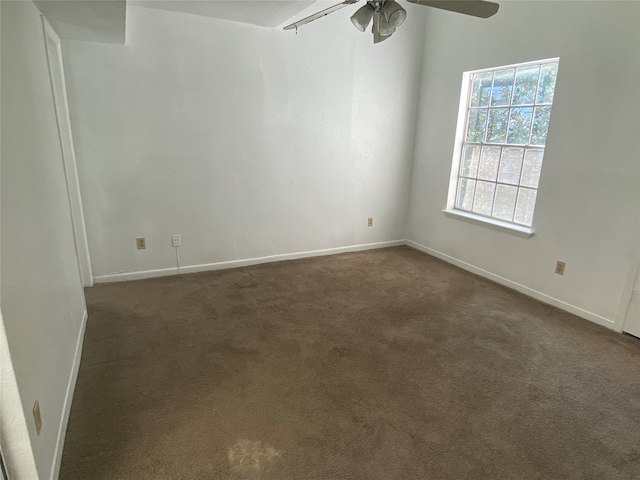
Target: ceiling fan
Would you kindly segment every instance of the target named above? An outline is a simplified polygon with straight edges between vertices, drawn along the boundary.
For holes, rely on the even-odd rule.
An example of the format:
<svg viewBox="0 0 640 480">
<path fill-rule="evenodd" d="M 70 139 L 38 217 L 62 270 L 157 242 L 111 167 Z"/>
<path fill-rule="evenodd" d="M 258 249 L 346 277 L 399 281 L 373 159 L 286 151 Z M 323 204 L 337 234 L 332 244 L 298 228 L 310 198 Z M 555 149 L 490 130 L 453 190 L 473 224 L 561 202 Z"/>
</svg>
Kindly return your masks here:
<svg viewBox="0 0 640 480">
<path fill-rule="evenodd" d="M 372 30 L 374 43 L 378 43 L 390 37 L 406 18 L 406 11 L 394 0 L 368 0 L 365 5 L 356 11 L 350 19 L 357 29 L 364 32 L 373 19 Z M 492 16 L 498 11 L 499 5 L 490 1 L 478 0 L 407 0 L 412 3 L 483 18 L 487 18 Z M 295 29 L 345 7 L 356 3 L 360 0 L 344 0 L 343 2 L 327 8 L 284 27 L 285 30 Z"/>
</svg>

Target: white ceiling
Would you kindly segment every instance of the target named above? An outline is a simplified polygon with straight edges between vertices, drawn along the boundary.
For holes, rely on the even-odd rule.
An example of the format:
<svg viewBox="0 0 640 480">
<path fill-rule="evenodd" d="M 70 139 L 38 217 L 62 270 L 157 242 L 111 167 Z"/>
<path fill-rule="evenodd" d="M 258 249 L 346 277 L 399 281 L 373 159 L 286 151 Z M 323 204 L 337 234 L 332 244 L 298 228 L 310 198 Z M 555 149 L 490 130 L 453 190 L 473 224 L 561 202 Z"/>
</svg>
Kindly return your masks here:
<svg viewBox="0 0 640 480">
<path fill-rule="evenodd" d="M 129 0 L 128 4 L 138 6 L 191 14 L 240 22 L 266 27 L 277 27 L 312 4 L 315 0 Z"/>
<path fill-rule="evenodd" d="M 34 0 L 35 4 L 46 17 L 61 38 L 117 44 L 125 44 L 126 12 L 127 5 L 144 7 L 216 18 L 267 27 L 277 27 L 298 14 L 311 5 L 316 0 Z M 317 9 L 326 8 L 323 4 Z"/>
<path fill-rule="evenodd" d="M 126 0 L 34 0 L 35 4 L 45 16 L 51 25 L 61 38 L 117 44 L 124 44 L 125 40 L 126 10 Z"/>
</svg>

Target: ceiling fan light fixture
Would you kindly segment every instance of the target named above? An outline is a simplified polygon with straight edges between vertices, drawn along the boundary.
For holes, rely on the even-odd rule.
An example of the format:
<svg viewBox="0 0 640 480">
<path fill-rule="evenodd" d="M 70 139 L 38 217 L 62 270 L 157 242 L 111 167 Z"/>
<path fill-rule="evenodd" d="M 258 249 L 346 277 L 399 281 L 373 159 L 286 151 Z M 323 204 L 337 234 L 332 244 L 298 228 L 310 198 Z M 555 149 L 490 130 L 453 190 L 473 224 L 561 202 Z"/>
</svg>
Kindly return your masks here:
<svg viewBox="0 0 640 480">
<path fill-rule="evenodd" d="M 353 16 L 351 16 L 351 20 L 353 24 L 356 28 L 362 32 L 364 32 L 371 21 L 375 10 L 373 6 L 368 3 L 362 7 L 355 12 Z"/>
<path fill-rule="evenodd" d="M 396 28 L 390 27 L 394 29 L 389 34 L 387 30 L 388 35 L 381 35 L 381 25 L 382 21 L 386 22 L 382 13 L 378 10 L 374 12 L 372 31 L 374 44 L 379 43 L 389 38 L 395 29 Z"/>
<path fill-rule="evenodd" d="M 365 0 L 366 4 L 351 16 L 351 20 L 354 26 L 363 33 L 372 22 L 372 29 L 375 44 L 389 38 L 406 19 L 408 13 L 394 0 Z M 499 8 L 498 4 L 488 0 L 406 0 L 411 3 L 481 18 L 488 18 L 496 14 Z M 292 30 L 309 23 L 338 10 L 359 2 L 361 0 L 343 0 L 339 3 L 324 9 L 284 27 L 284 30 Z"/>
<path fill-rule="evenodd" d="M 388 23 L 392 27 L 397 27 L 401 25 L 405 20 L 407 15 L 406 10 L 403 9 L 399 4 L 392 0 L 386 0 L 382 8 L 384 16 Z"/>
<path fill-rule="evenodd" d="M 379 31 L 380 35 L 385 36 L 389 36 L 395 32 L 396 28 L 389 23 L 386 18 L 384 14 L 379 15 Z"/>
</svg>

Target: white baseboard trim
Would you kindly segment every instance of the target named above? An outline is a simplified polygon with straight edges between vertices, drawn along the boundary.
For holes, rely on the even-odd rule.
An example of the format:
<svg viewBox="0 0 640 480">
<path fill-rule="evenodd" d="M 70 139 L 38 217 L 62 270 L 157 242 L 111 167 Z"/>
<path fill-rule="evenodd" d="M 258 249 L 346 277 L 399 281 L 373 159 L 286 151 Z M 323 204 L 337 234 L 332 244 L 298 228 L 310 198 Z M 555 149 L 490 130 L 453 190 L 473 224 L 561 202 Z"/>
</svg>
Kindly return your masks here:
<svg viewBox="0 0 640 480">
<path fill-rule="evenodd" d="M 177 267 L 154 270 L 120 273 L 98 276 L 94 277 L 94 283 L 106 283 L 141 279 L 197 272 L 218 270 L 242 267 L 260 264 L 336 254 L 405 245 L 405 240 L 388 241 L 317 250 L 299 252 L 236 260 L 204 264 L 185 266 L 181 266 L 179 273 Z"/>
<path fill-rule="evenodd" d="M 93 277 L 94 284 L 127 281 L 136 280 L 166 276 L 176 275 L 180 273 L 177 267 L 171 267 L 169 268 L 141 271 L 125 272 Z"/>
<path fill-rule="evenodd" d="M 410 240 L 406 240 L 406 245 L 413 248 L 428 254 L 466 270 L 524 294 L 545 303 L 556 307 L 578 316 L 595 323 L 613 330 L 619 331 L 614 321 L 591 312 L 515 282 L 485 270 L 463 261 Z"/>
<path fill-rule="evenodd" d="M 55 452 L 51 470 L 51 480 L 57 480 L 59 476 L 66 432 L 74 393 L 80 365 L 83 343 L 88 315 L 85 310 L 79 332 L 75 351 L 73 363 L 69 378 L 63 406 L 62 415 L 60 419 Z"/>
</svg>

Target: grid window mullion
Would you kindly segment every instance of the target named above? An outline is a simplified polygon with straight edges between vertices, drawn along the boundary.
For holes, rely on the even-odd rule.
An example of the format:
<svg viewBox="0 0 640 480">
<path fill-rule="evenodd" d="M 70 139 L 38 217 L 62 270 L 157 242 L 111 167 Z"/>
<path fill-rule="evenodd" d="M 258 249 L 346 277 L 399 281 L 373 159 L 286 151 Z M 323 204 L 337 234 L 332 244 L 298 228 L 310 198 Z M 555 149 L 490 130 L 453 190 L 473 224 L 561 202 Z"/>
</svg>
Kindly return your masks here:
<svg viewBox="0 0 640 480">
<path fill-rule="evenodd" d="M 508 144 L 509 136 L 510 124 L 512 116 L 513 108 L 509 107 L 508 117 L 507 124 L 506 135 L 505 140 L 505 144 Z"/>
<path fill-rule="evenodd" d="M 510 109 L 513 103 L 513 99 L 515 95 L 516 87 L 517 70 L 519 69 L 515 68 L 514 69 L 514 70 L 512 82 L 512 89 L 511 94 L 509 100 L 508 106 Z"/>
<path fill-rule="evenodd" d="M 489 109 L 492 103 L 493 93 L 493 88 L 495 80 L 495 72 L 492 72 L 491 85 L 490 95 L 488 100 L 487 107 L 487 117 L 485 123 L 485 127 L 484 131 L 483 140 L 484 142 L 487 138 L 488 127 L 489 121 Z"/>
<path fill-rule="evenodd" d="M 478 193 L 477 179 L 476 181 L 476 186 L 474 190 L 473 199 L 471 203 L 471 211 L 473 212 L 475 207 L 476 201 L 477 191 Z"/>
<path fill-rule="evenodd" d="M 494 190 L 492 203 L 491 210 L 491 215 L 492 217 L 495 209 L 498 182 L 497 180 L 498 176 L 499 176 L 502 159 L 504 148 L 505 147 L 501 147 L 498 162 L 496 173 L 496 180 L 491 183 L 494 183 Z"/>
<path fill-rule="evenodd" d="M 515 211 L 517 200 L 518 195 L 520 188 L 519 186 L 520 185 L 516 186 L 516 196 L 513 204 L 513 208 L 509 222 L 510 221 L 512 223 L 515 217 Z"/>
<path fill-rule="evenodd" d="M 516 199 L 514 204 L 514 208 L 512 218 L 511 222 L 516 223 L 518 222 L 515 222 L 515 215 L 518 204 L 520 193 L 521 188 L 519 184 L 517 190 L 516 195 Z"/>
<path fill-rule="evenodd" d="M 492 72 L 491 83 L 490 94 L 487 105 L 490 106 L 492 105 L 493 93 L 494 89 L 495 77 L 495 72 L 496 71 Z"/>
<path fill-rule="evenodd" d="M 543 67 L 541 66 L 539 70 L 538 76 L 538 80 L 536 86 L 536 91 L 534 101 L 534 107 L 532 113 L 531 124 L 530 124 L 528 144 L 530 145 L 532 137 L 534 125 L 535 118 L 537 109 L 536 106 L 537 106 L 536 102 L 537 102 L 540 90 L 540 82 L 542 77 Z"/>
<path fill-rule="evenodd" d="M 518 189 L 518 193 L 520 188 L 522 177 L 525 165 L 524 163 L 525 161 L 527 152 L 529 149 L 525 147 L 523 153 L 522 162 L 518 178 L 518 184 L 517 182 Z M 515 207 L 514 209 L 514 215 L 515 213 Z"/>
</svg>

